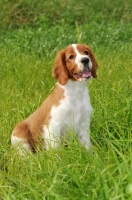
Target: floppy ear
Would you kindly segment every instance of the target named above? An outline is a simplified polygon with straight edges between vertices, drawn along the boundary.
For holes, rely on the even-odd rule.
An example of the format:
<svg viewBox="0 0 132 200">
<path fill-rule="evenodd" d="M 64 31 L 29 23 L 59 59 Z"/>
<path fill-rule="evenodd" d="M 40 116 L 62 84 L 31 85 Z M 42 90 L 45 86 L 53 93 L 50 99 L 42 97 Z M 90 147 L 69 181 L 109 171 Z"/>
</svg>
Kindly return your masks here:
<svg viewBox="0 0 132 200">
<path fill-rule="evenodd" d="M 92 63 L 92 70 L 91 71 L 93 78 L 97 78 L 97 73 L 96 72 L 98 65 L 98 64 L 95 58 L 93 53 L 92 52 L 91 50 L 90 52 L 90 56 Z"/>
<path fill-rule="evenodd" d="M 68 71 L 66 66 L 65 55 L 65 49 L 61 51 L 60 51 L 57 56 L 55 62 L 55 64 L 52 71 L 52 76 L 57 79 L 58 82 L 62 85 L 66 85 L 66 84 L 68 80 Z"/>
</svg>

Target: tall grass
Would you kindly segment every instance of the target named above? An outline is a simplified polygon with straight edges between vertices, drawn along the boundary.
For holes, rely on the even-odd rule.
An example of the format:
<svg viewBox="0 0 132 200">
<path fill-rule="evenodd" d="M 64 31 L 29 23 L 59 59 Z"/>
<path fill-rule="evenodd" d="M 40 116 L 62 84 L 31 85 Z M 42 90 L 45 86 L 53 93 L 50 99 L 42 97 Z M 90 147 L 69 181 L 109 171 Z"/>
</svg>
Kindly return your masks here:
<svg viewBox="0 0 132 200">
<path fill-rule="evenodd" d="M 88 4 L 92 14 L 92 8 L 94 8 L 95 18 L 100 19 L 88 22 L 84 19 L 84 23 L 75 21 L 74 15 L 79 16 L 78 12 L 87 18 L 87 7 L 82 13 L 80 9 L 78 0 L 75 7 L 75 1 L 64 1 L 64 5 L 57 1 L 50 2 L 46 1 L 34 1 L 32 7 L 32 12 L 34 16 L 42 11 L 45 4 L 49 9 L 55 12 L 55 19 L 48 18 L 47 24 L 44 23 L 40 16 L 36 18 L 35 27 L 29 16 L 29 24 L 23 27 L 21 21 L 16 26 L 14 19 L 9 18 L 9 13 L 5 16 L 5 12 L 9 5 L 15 8 L 30 5 L 31 1 L 15 1 L 15 3 L 7 1 L 2 14 L 4 23 L 0 33 L 0 68 L 1 101 L 0 152 L 0 168 L 1 172 L 0 181 L 0 198 L 4 200 L 22 199 L 71 200 L 99 199 L 100 200 L 132 200 L 132 95 L 131 91 L 132 79 L 132 70 L 131 37 L 132 27 L 130 23 L 120 23 L 120 17 L 114 21 L 115 18 L 100 20 L 104 13 L 99 10 L 110 9 L 111 16 L 114 11 L 123 9 L 121 6 L 117 7 L 121 2 L 130 6 L 129 0 L 124 2 L 120 0 L 112 3 L 105 1 L 108 7 L 104 7 L 103 1 L 90 3 L 85 1 L 84 8 Z M 38 107 L 51 91 L 55 81 L 51 76 L 51 72 L 56 53 L 62 48 L 72 43 L 78 42 L 89 44 L 92 48 L 99 63 L 98 78 L 90 82 L 89 85 L 91 100 L 94 110 L 91 121 L 91 139 L 94 146 L 92 153 L 88 153 L 84 148 L 80 146 L 76 138 L 68 142 L 67 148 L 62 145 L 60 150 L 39 151 L 35 154 L 24 157 L 20 157 L 15 150 L 11 148 L 10 141 L 10 136 L 13 128 L 17 122 L 23 120 Z M 69 5 L 68 10 L 59 14 L 59 7 L 63 11 L 65 5 Z M 12 29 L 6 29 L 7 23 Z M 74 20 L 74 25 L 67 20 Z M 71 12 L 73 9 L 73 4 L 75 12 Z M 127 12 L 127 19 L 130 18 Z M 57 22 L 61 19 L 61 23 Z M 56 2 L 56 7 L 53 6 Z M 12 28 L 17 27 L 17 29 Z"/>
</svg>

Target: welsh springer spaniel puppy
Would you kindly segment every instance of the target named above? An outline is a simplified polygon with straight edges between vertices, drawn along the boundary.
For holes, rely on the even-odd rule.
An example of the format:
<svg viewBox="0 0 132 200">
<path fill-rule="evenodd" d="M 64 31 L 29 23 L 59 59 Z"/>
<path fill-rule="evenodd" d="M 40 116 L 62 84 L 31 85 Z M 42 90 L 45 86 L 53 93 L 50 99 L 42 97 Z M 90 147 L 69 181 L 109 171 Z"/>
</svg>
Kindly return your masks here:
<svg viewBox="0 0 132 200">
<path fill-rule="evenodd" d="M 92 110 L 92 107 L 90 103 L 90 99 L 87 87 L 87 83 L 92 77 L 95 78 L 97 77 L 96 70 L 98 65 L 92 52 L 89 46 L 82 44 L 72 44 L 59 52 L 56 58 L 55 64 L 53 68 L 52 75 L 57 81 L 55 88 L 38 109 L 25 120 L 17 124 L 12 134 L 11 141 L 12 145 L 14 145 L 21 151 L 22 147 L 27 150 L 34 151 L 35 147 L 40 144 L 39 139 L 40 137 L 45 149 L 49 150 L 49 147 L 56 148 L 60 143 L 67 133 L 73 130 L 81 144 L 88 150 L 91 146 L 90 138 L 89 134 L 90 118 Z"/>
</svg>

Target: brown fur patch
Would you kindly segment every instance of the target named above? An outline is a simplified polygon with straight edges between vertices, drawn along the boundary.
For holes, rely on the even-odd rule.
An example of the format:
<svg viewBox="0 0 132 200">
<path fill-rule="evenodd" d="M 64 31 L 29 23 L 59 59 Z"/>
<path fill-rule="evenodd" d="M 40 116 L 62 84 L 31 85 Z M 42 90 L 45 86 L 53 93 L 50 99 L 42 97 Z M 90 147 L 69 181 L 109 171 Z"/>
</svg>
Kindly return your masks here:
<svg viewBox="0 0 132 200">
<path fill-rule="evenodd" d="M 48 97 L 37 110 L 28 117 L 25 121 L 21 122 L 18 123 L 13 132 L 13 136 L 18 136 L 16 137 L 21 138 L 32 145 L 36 146 L 37 140 L 41 137 L 42 129 L 43 125 L 48 125 L 51 119 L 51 115 L 50 115 L 52 107 L 53 106 L 58 106 L 61 99 L 64 98 L 64 90 L 59 86 L 57 84 L 53 91 Z"/>
<path fill-rule="evenodd" d="M 55 64 L 52 71 L 52 76 L 57 79 L 58 82 L 63 85 L 67 85 L 66 84 L 69 78 L 70 79 L 74 81 L 77 81 L 75 77 L 74 76 L 74 72 L 77 73 L 81 72 L 80 71 L 75 63 L 75 60 L 76 54 L 72 46 L 71 45 L 66 48 L 60 51 L 57 55 L 55 62 Z M 98 66 L 97 61 L 95 59 L 94 55 L 91 50 L 89 46 L 82 44 L 77 44 L 77 50 L 78 50 L 80 54 L 85 55 L 85 51 L 88 51 L 88 56 L 90 57 L 92 64 L 92 69 L 91 71 L 93 78 L 97 78 L 97 75 L 96 70 Z M 69 58 L 71 54 L 74 58 L 73 59 L 69 59 Z"/>
</svg>

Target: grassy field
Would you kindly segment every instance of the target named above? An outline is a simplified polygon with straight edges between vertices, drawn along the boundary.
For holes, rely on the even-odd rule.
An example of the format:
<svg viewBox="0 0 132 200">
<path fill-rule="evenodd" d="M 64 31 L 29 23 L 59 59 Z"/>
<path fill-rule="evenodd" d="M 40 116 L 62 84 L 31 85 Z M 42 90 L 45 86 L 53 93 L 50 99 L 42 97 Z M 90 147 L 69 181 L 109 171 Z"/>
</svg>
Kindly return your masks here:
<svg viewBox="0 0 132 200">
<path fill-rule="evenodd" d="M 5 200 L 93 200 L 132 200 L 132 49 L 131 45 L 132 41 L 132 26 L 131 22 L 132 18 L 131 12 L 132 4 L 130 0 L 125 1 L 119 0 L 115 2 L 99 0 L 93 0 L 92 3 L 82 0 L 81 6 L 79 0 L 70 0 L 64 1 L 58 0 L 51 2 L 34 0 L 32 4 L 30 0 L 24 1 L 20 0 L 16 1 L 5 1 L 1 0 L 0 5 L 0 65 L 1 105 L 0 145 L 0 199 Z M 51 91 L 56 81 L 51 77 L 51 73 L 56 53 L 62 48 L 72 43 L 82 43 L 89 44 L 92 48 L 95 54 L 99 64 L 98 73 L 98 78 L 90 82 L 88 86 L 90 91 L 91 101 L 94 110 L 91 121 L 91 139 L 94 146 L 93 150 L 93 154 L 89 153 L 81 147 L 76 139 L 68 142 L 68 147 L 61 146 L 61 150 L 39 151 L 35 154 L 24 157 L 20 157 L 15 150 L 11 148 L 10 141 L 10 135 L 16 123 L 24 119 L 38 107 Z"/>
</svg>

